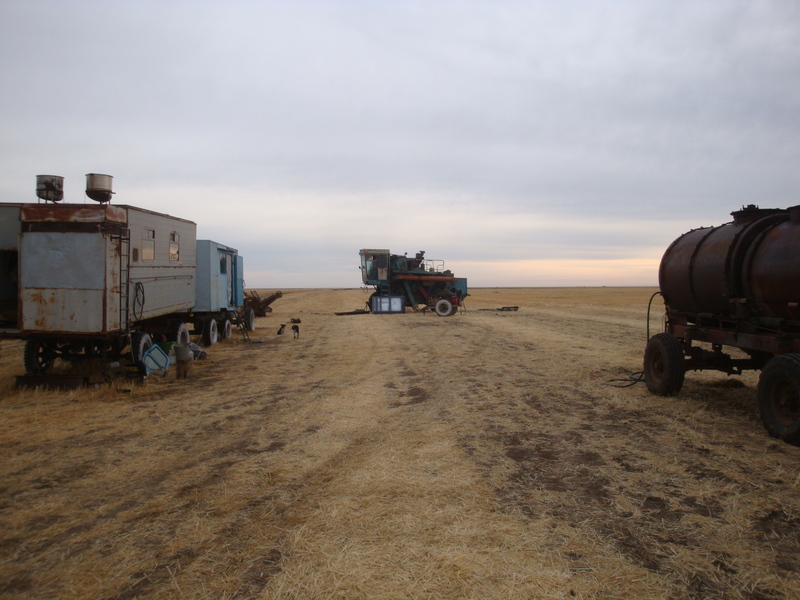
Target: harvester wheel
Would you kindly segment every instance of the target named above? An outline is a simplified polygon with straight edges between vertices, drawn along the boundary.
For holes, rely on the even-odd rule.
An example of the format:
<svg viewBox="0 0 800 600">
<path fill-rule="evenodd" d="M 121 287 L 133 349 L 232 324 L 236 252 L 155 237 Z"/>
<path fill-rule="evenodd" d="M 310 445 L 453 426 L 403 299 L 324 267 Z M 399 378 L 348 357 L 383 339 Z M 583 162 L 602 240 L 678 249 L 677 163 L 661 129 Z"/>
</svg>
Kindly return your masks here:
<svg viewBox="0 0 800 600">
<path fill-rule="evenodd" d="M 785 354 L 771 359 L 762 370 L 758 386 L 758 402 L 761 419 L 770 435 L 795 445 L 800 445 L 800 354 Z"/>
<path fill-rule="evenodd" d="M 244 308 L 243 317 L 244 324 L 246 331 L 250 332 L 254 332 L 256 328 L 256 317 L 255 310 L 251 307 L 248 306 Z"/>
<path fill-rule="evenodd" d="M 684 355 L 681 345 L 676 337 L 668 333 L 660 333 L 655 335 L 649 340 L 645 350 L 644 359 L 644 375 L 646 385 L 649 391 L 661 396 L 672 396 L 677 395 L 683 385 L 685 372 Z"/>
<path fill-rule="evenodd" d="M 445 298 L 440 298 L 435 304 L 434 309 L 437 315 L 442 316 L 450 316 L 455 314 L 453 305 L 449 300 Z"/>
<path fill-rule="evenodd" d="M 376 291 L 371 294 L 368 299 L 366 303 L 366 308 L 367 312 L 372 312 L 373 310 L 373 300 L 374 298 L 379 296 L 380 294 Z"/>
<path fill-rule="evenodd" d="M 23 358 L 25 369 L 28 374 L 42 374 L 51 368 L 54 363 L 57 356 L 55 344 L 47 340 L 36 339 L 27 339 L 24 349 Z"/>
<path fill-rule="evenodd" d="M 217 343 L 218 337 L 218 326 L 216 320 L 212 317 L 206 320 L 203 326 L 202 335 L 203 342 L 205 346 L 212 346 Z"/>
<path fill-rule="evenodd" d="M 230 319 L 226 319 L 222 321 L 221 330 L 219 333 L 219 337 L 222 339 L 228 339 L 232 337 L 232 325 Z"/>
</svg>

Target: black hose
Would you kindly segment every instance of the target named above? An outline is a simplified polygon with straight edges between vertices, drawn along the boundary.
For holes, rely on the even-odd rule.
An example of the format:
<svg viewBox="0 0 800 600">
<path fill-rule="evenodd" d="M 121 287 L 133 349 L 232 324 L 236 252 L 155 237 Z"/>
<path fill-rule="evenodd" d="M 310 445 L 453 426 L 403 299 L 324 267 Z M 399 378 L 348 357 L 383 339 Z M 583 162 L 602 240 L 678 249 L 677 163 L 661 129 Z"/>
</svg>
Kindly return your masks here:
<svg viewBox="0 0 800 600">
<path fill-rule="evenodd" d="M 134 321 L 138 321 L 142 318 L 145 302 L 145 290 L 142 282 L 136 282 L 135 289 L 132 314 Z M 138 316 L 137 313 L 137 304 L 139 308 Z"/>
<path fill-rule="evenodd" d="M 630 387 L 640 382 L 644 381 L 644 371 L 639 371 L 630 373 L 627 378 L 613 379 L 606 381 L 606 385 L 619 388 L 625 388 Z M 661 295 L 660 291 L 653 293 L 648 303 L 647 314 L 647 343 L 650 339 L 650 317 L 652 302 L 656 296 Z"/>
<path fill-rule="evenodd" d="M 614 387 L 621 388 L 625 388 L 630 387 L 644 380 L 644 371 L 637 371 L 629 374 L 627 378 L 613 379 L 606 381 L 605 384 Z"/>
<path fill-rule="evenodd" d="M 648 303 L 647 314 L 647 328 L 646 326 L 647 333 L 647 337 L 646 342 L 649 342 L 650 338 L 650 315 L 652 302 L 654 298 L 658 295 L 662 295 L 660 290 L 654 293 L 650 298 Z"/>
</svg>

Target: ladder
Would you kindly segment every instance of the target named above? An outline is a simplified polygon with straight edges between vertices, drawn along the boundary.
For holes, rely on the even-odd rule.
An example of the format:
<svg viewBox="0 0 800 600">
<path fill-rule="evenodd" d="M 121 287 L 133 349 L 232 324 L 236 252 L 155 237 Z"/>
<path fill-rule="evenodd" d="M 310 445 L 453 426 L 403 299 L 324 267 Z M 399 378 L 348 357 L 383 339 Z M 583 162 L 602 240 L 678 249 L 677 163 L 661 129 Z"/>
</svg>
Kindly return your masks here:
<svg viewBox="0 0 800 600">
<path fill-rule="evenodd" d="M 121 227 L 115 227 L 111 234 L 111 239 L 116 241 L 119 251 L 119 305 L 120 329 L 124 330 L 126 335 L 130 337 L 130 229 Z"/>
</svg>

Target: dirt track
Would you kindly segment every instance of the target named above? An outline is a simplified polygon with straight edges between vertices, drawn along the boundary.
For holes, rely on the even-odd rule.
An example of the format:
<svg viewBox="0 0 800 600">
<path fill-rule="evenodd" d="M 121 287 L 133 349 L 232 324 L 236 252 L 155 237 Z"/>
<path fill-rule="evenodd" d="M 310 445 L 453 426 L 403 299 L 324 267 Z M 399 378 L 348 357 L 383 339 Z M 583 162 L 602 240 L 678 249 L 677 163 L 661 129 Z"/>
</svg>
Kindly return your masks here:
<svg viewBox="0 0 800 600">
<path fill-rule="evenodd" d="M 446 318 L 423 314 L 334 316 L 332 312 L 362 307 L 365 297 L 360 290 L 307 290 L 287 292 L 268 317 L 259 320 L 254 344 L 231 339 L 212 348 L 188 381 L 164 379 L 71 392 L 17 391 L 10 387 L 22 361 L 19 342 L 0 341 L 0 444 L 4 455 L 0 488 L 0 598 L 143 598 L 698 598 L 788 599 L 800 596 L 800 449 L 769 438 L 759 422 L 755 402 L 756 373 L 733 379 L 717 373 L 690 373 L 680 398 L 651 397 L 642 384 L 618 389 L 605 383 L 640 369 L 649 289 L 559 290 L 473 290 L 468 313 Z M 300 339 L 273 335 L 291 317 L 302 318 Z M 519 304 L 518 313 L 477 310 Z"/>
</svg>

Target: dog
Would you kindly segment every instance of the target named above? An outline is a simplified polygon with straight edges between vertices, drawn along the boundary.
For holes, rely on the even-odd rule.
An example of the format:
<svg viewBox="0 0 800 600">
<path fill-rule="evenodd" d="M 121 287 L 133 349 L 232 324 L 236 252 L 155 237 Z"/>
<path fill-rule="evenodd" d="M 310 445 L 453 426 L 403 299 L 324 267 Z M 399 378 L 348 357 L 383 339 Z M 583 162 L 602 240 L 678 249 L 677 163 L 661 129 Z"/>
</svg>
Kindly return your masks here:
<svg viewBox="0 0 800 600">
<path fill-rule="evenodd" d="M 299 338 L 299 326 L 295 324 L 291 328 L 295 339 Z"/>
<path fill-rule="evenodd" d="M 285 330 L 286 324 L 281 324 L 279 330 L 277 331 L 277 335 L 283 335 Z"/>
<path fill-rule="evenodd" d="M 301 319 L 297 318 L 291 318 L 291 323 L 301 324 Z"/>
</svg>

